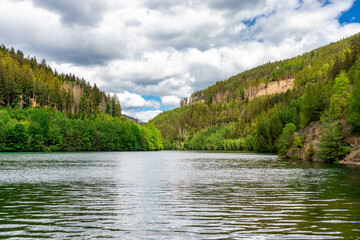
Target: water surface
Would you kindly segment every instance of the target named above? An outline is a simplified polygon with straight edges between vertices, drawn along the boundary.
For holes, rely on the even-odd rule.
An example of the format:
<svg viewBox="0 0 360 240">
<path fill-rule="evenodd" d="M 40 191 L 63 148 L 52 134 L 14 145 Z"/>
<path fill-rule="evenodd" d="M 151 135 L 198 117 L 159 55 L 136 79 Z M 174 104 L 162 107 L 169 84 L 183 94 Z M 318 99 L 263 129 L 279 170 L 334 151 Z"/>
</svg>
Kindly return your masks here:
<svg viewBox="0 0 360 240">
<path fill-rule="evenodd" d="M 228 153 L 184 152 L 164 151 L 160 152 L 85 153 L 15 154 L 0 154 L 0 238 L 37 238 L 79 239 L 102 238 L 129 239 L 324 239 L 360 239 L 360 168 L 345 166 L 282 160 L 274 156 Z"/>
</svg>

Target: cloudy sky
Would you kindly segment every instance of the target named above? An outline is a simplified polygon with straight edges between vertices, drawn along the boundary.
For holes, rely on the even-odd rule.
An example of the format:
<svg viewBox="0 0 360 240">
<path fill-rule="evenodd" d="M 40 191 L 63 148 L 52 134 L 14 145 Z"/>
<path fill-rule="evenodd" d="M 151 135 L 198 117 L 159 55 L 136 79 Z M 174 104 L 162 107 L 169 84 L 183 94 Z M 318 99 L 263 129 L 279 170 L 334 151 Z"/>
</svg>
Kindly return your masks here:
<svg viewBox="0 0 360 240">
<path fill-rule="evenodd" d="M 205 88 L 219 80 L 223 80 L 235 74 L 264 63 L 291 57 L 360 32 L 360 0 L 232 0 L 137 0 L 127 1 L 105 0 L 0 0 L 0 44 L 22 50 L 24 54 L 46 59 L 48 64 L 59 72 L 72 73 L 98 85 L 101 89 L 118 95 L 124 113 L 146 121 L 161 112 L 178 106 L 180 98 L 188 96 L 194 91 Z"/>
</svg>

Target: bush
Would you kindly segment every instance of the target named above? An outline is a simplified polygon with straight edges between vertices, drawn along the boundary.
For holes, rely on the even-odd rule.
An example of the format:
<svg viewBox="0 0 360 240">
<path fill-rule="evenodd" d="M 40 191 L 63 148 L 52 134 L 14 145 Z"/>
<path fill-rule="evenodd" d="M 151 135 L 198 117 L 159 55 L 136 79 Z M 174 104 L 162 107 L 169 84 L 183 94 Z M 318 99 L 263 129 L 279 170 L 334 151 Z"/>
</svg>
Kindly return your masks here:
<svg viewBox="0 0 360 240">
<path fill-rule="evenodd" d="M 302 148 L 303 146 L 303 144 L 306 138 L 306 134 L 304 134 L 300 137 L 301 136 L 295 136 L 294 141 L 294 148 L 300 148 L 298 147 Z"/>
</svg>

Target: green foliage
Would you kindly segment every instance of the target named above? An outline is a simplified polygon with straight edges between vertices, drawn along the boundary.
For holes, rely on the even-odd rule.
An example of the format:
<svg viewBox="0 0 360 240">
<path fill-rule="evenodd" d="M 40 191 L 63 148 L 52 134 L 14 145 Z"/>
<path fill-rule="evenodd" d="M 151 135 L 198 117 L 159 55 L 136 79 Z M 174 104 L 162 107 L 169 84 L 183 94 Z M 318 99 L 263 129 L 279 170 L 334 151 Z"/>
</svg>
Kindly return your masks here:
<svg viewBox="0 0 360 240">
<path fill-rule="evenodd" d="M 32 111 L 31 118 L 31 122 L 36 123 L 38 123 L 39 128 L 37 130 L 38 132 L 36 133 L 43 135 L 44 137 L 47 136 L 49 130 L 50 124 L 49 118 L 48 114 L 45 109 L 35 109 Z"/>
<path fill-rule="evenodd" d="M 299 154 L 296 154 L 293 156 L 293 160 L 298 161 L 300 158 Z"/>
<path fill-rule="evenodd" d="M 245 145 L 245 138 L 235 139 L 225 139 L 226 132 L 232 128 L 232 125 L 226 126 L 213 126 L 206 129 L 201 130 L 190 139 L 187 140 L 184 146 L 186 146 L 186 149 L 201 150 L 248 150 Z"/>
<path fill-rule="evenodd" d="M 151 148 L 150 146 L 149 150 L 162 150 L 164 149 L 162 141 L 161 132 L 154 126 L 156 125 L 151 124 L 147 126 L 147 130 L 149 133 Z M 146 129 L 146 127 L 142 127 L 142 129 Z"/>
<path fill-rule="evenodd" d="M 18 114 L 28 117 L 21 122 L 11 118 L 9 113 L 14 110 L 10 109 L 0 111 L 0 151 L 32 151 L 36 152 L 47 151 L 118 151 L 143 150 L 144 151 L 163 150 L 163 146 L 160 131 L 152 124 L 141 126 L 125 118 L 114 118 L 108 115 L 103 114 L 93 118 L 72 119 L 52 109 L 44 109 L 44 108 L 17 110 Z"/>
<path fill-rule="evenodd" d="M 4 110 L 1 110 L 0 113 L 0 125 L 6 125 L 11 119 L 10 115 L 9 115 L 8 111 Z"/>
<path fill-rule="evenodd" d="M 300 136 L 295 136 L 294 139 L 293 143 L 294 147 L 295 148 L 299 148 L 300 146 L 300 149 L 303 145 L 302 146 L 302 141 Z"/>
<path fill-rule="evenodd" d="M 331 109 L 323 115 L 321 120 L 322 124 L 322 128 L 324 133 L 321 137 L 319 145 L 319 149 L 318 154 L 319 158 L 327 162 L 337 162 L 341 160 L 347 154 L 349 150 L 347 146 L 344 141 L 342 130 L 341 121 L 337 119 L 336 113 L 333 108 Z"/>
<path fill-rule="evenodd" d="M 303 104 L 303 99 L 302 97 L 295 100 L 292 100 L 285 110 L 283 111 L 279 111 L 277 114 L 284 126 L 285 125 L 289 123 L 293 123 L 296 127 L 296 129 L 300 129 L 300 116 L 301 108 Z"/>
<path fill-rule="evenodd" d="M 296 148 L 302 148 L 303 146 L 303 144 L 306 138 L 306 134 L 301 135 L 303 136 L 295 136 L 294 139 L 293 144 L 295 149 Z"/>
<path fill-rule="evenodd" d="M 312 158 L 316 153 L 315 149 L 314 148 L 313 144 L 312 143 L 307 151 L 306 156 L 307 161 L 308 160 L 311 160 Z"/>
<path fill-rule="evenodd" d="M 224 138 L 223 136 L 226 130 L 225 126 L 218 127 L 214 126 L 200 131 L 190 139 L 187 143 L 187 145 L 189 149 L 198 150 L 223 150 L 224 145 Z"/>
<path fill-rule="evenodd" d="M 329 105 L 330 97 L 329 90 L 328 92 L 325 85 L 322 81 L 318 83 L 314 84 L 308 84 L 306 88 L 302 104 L 301 111 L 300 123 L 301 127 L 303 127 L 307 126 L 310 122 L 317 121 L 320 119 L 321 114 L 327 107 Z"/>
<path fill-rule="evenodd" d="M 351 128 L 352 133 L 356 134 L 360 134 L 360 58 L 359 58 L 354 66 L 352 70 L 352 77 L 354 84 L 354 88 L 351 95 L 350 102 L 350 107 L 349 114 L 347 118 L 348 123 L 352 126 L 352 130 Z"/>
<path fill-rule="evenodd" d="M 292 123 L 288 123 L 290 124 L 286 124 L 278 140 L 277 146 L 278 150 L 278 155 L 281 156 L 285 155 L 289 148 L 290 148 L 291 144 L 292 137 L 296 130 L 296 126 Z"/>
<path fill-rule="evenodd" d="M 245 143 L 245 139 L 243 138 L 239 138 L 241 139 L 224 139 L 222 147 L 225 150 L 249 150 L 246 147 Z"/>
<path fill-rule="evenodd" d="M 30 151 L 39 152 L 44 151 L 44 138 L 42 132 L 44 131 L 38 122 L 31 122 L 29 126 L 29 137 L 30 135 L 29 142 L 29 146 L 28 150 Z"/>
<path fill-rule="evenodd" d="M 6 139 L 5 146 L 5 151 L 25 151 L 27 147 L 28 134 L 24 126 L 20 123 L 16 123 L 14 127 L 12 127 Z"/>
<path fill-rule="evenodd" d="M 350 83 L 348 78 L 345 72 L 343 71 L 342 70 L 338 77 L 336 77 L 335 82 L 332 88 L 332 106 L 336 115 L 340 117 L 347 107 L 349 103 L 350 97 Z"/>
<path fill-rule="evenodd" d="M 347 71 L 351 68 L 358 59 L 360 55 L 360 35 L 358 34 L 354 36 L 348 39 L 347 39 L 349 43 L 349 47 L 344 49 L 342 54 L 337 56 L 334 64 L 332 69 L 330 73 L 331 74 L 331 78 L 335 78 L 342 70 Z"/>
<path fill-rule="evenodd" d="M 271 136 L 270 137 L 269 125 L 268 121 L 262 121 L 258 126 L 256 130 L 256 133 L 254 141 L 254 147 L 255 151 L 260 152 L 273 152 L 271 149 L 271 147 L 275 144 L 273 144 Z"/>
<path fill-rule="evenodd" d="M 255 150 L 254 143 L 254 136 L 252 134 L 248 134 L 245 139 L 245 149 L 250 151 L 254 151 Z"/>
</svg>

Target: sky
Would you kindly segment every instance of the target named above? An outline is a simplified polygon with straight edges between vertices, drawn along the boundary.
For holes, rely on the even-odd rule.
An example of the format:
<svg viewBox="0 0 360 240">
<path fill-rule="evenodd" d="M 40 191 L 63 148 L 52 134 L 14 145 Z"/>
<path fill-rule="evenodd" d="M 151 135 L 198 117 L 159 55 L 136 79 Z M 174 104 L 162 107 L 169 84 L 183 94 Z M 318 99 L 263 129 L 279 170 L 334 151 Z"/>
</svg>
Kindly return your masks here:
<svg viewBox="0 0 360 240">
<path fill-rule="evenodd" d="M 72 73 L 98 86 L 101 90 L 118 95 L 124 114 L 137 118 L 145 122 L 163 111 L 178 107 L 181 98 L 190 96 L 194 91 L 206 88 L 220 80 L 224 80 L 235 74 L 268 62 L 292 57 L 360 32 L 360 0 L 208 0 L 135 0 L 129 1 L 99 0 L 0 0 L 0 44 L 22 50 L 25 56 L 35 56 L 38 60 L 45 59 L 49 65 L 60 73 Z"/>
</svg>

